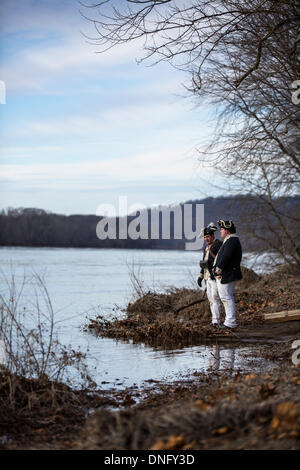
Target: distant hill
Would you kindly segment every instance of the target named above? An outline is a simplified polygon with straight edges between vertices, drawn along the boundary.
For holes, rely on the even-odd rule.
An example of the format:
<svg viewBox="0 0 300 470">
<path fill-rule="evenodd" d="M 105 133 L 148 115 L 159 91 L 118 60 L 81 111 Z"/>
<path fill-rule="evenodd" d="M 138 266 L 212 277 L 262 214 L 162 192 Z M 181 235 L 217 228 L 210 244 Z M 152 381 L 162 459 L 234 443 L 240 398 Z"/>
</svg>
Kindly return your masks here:
<svg viewBox="0 0 300 470">
<path fill-rule="evenodd" d="M 10 208 L 0 213 L 0 246 L 62 247 L 125 248 L 152 249 L 171 249 L 184 250 L 187 240 L 184 236 L 177 240 L 174 234 L 174 219 L 172 213 L 170 219 L 170 239 L 163 239 L 162 224 L 159 224 L 158 239 L 150 239 L 150 232 L 151 212 L 149 208 L 144 215 L 148 221 L 149 229 L 148 233 L 149 239 L 122 239 L 118 237 L 120 224 L 124 223 L 124 218 L 116 219 L 116 239 L 110 239 L 100 240 L 96 234 L 96 228 L 99 221 L 103 220 L 103 217 L 94 215 L 61 215 L 34 208 L 22 208 L 14 209 Z M 219 218 L 226 220 L 232 219 L 236 224 L 244 249 L 251 251 L 255 250 L 264 249 L 263 245 L 250 235 L 249 228 L 252 222 L 267 235 L 268 229 L 265 223 L 265 216 L 260 211 L 260 199 L 246 196 L 232 196 L 227 197 L 208 198 L 200 200 L 191 200 L 176 206 L 172 206 L 171 209 L 184 212 L 183 205 L 190 204 L 193 209 L 192 218 L 193 229 L 196 229 L 196 204 L 204 204 L 204 220 L 206 224 L 212 221 L 216 223 Z M 292 214 L 299 211 L 300 203 L 300 196 L 295 196 L 277 199 L 277 205 L 284 214 Z M 168 215 L 171 206 L 160 207 L 160 222 L 163 213 Z M 137 215 L 128 215 L 127 220 L 127 227 L 136 219 Z"/>
</svg>

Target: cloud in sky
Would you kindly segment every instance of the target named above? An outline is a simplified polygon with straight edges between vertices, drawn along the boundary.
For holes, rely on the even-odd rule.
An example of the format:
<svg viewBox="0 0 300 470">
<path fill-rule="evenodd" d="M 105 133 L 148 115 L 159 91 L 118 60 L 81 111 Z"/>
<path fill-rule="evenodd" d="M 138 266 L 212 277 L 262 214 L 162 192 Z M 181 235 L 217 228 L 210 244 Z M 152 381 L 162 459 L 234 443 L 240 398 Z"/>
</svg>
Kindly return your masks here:
<svg viewBox="0 0 300 470">
<path fill-rule="evenodd" d="M 94 213 L 100 201 L 116 201 L 120 192 L 127 192 L 132 199 L 147 205 L 172 203 L 201 196 L 209 192 L 209 186 L 198 185 L 196 168 L 197 162 L 194 147 L 205 140 L 213 127 L 208 123 L 208 113 L 192 109 L 192 103 L 177 96 L 184 91 L 179 84 L 187 78 L 166 64 L 150 67 L 136 64 L 135 58 L 141 56 L 141 43 L 127 44 L 103 54 L 96 54 L 95 46 L 88 45 L 80 31 L 90 32 L 91 24 L 81 17 L 77 0 L 60 1 L 56 0 L 2 0 L 0 6 L 0 79 L 5 81 L 7 88 L 7 105 L 0 105 L 0 177 L 1 207 L 30 205 L 64 213 Z M 208 171 L 201 169 L 201 177 L 212 178 Z"/>
</svg>

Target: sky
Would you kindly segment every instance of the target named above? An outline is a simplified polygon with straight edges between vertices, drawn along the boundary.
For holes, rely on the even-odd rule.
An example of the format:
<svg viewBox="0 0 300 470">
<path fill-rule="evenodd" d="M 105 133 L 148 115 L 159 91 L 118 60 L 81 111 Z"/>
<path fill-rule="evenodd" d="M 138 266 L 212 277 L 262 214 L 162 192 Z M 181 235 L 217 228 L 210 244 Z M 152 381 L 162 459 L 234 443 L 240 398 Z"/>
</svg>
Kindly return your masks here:
<svg viewBox="0 0 300 470">
<path fill-rule="evenodd" d="M 0 85 L 5 86 L 5 104 L 0 103 L 0 209 L 11 207 L 35 207 L 62 214 L 96 214 L 102 204 L 113 205 L 118 210 L 120 198 L 127 198 L 128 212 L 132 205 L 149 207 L 176 203 L 222 194 L 210 169 L 199 166 L 196 147 L 205 145 L 213 130 L 213 118 L 209 110 L 187 97 L 183 85 L 188 77 L 168 64 L 136 63 L 143 55 L 141 42 L 126 44 L 102 54 L 83 35 L 95 35 L 93 24 L 80 15 L 80 10 L 92 17 L 97 13 L 93 10 L 85 11 L 77 0 L 0 0 Z"/>
</svg>

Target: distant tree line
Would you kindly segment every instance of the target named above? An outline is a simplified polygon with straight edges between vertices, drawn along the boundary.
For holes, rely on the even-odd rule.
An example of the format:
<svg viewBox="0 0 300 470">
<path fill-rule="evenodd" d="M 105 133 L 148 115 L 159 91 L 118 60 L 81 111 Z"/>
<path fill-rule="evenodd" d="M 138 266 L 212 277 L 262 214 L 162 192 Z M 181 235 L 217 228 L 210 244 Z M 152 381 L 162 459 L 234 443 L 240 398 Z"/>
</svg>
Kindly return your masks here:
<svg viewBox="0 0 300 470">
<path fill-rule="evenodd" d="M 178 239 L 174 238 L 174 218 L 170 216 L 170 239 L 163 239 L 160 225 L 158 240 L 151 239 L 149 230 L 149 239 L 110 239 L 100 240 L 96 234 L 96 226 L 103 216 L 91 215 L 65 215 L 52 213 L 41 209 L 31 208 L 9 208 L 0 212 L 0 246 L 60 247 L 97 248 L 173 249 L 184 250 L 186 238 Z M 280 224 L 274 232 L 273 214 L 260 213 L 259 198 L 254 198 L 246 195 L 242 196 L 221 197 L 187 201 L 184 203 L 193 205 L 204 204 L 205 225 L 211 221 L 216 222 L 221 218 L 225 220 L 232 219 L 236 225 L 237 229 L 245 250 L 258 252 L 273 249 L 279 251 L 284 248 L 289 253 L 290 248 Z M 285 216 L 288 222 L 290 216 L 298 212 L 300 207 L 300 196 L 278 198 L 276 202 L 278 210 Z M 140 214 L 127 216 L 128 225 Z M 264 236 L 258 238 L 253 235 L 254 230 Z M 193 209 L 193 227 L 196 227 L 195 212 Z M 149 225 L 150 227 L 150 210 L 148 210 Z M 120 221 L 117 217 L 117 226 Z"/>
<path fill-rule="evenodd" d="M 239 194 L 247 192 L 249 198 L 243 216 L 247 221 L 247 234 L 262 246 L 266 246 L 279 253 L 284 260 L 300 267 L 300 244 L 299 240 L 300 220 L 299 211 L 286 212 L 283 198 L 299 193 L 300 171 L 300 109 L 299 104 L 300 10 L 300 0 L 190 0 L 186 2 L 171 0 L 105 0 L 88 6 L 85 11 L 87 17 L 96 29 L 89 39 L 100 53 L 107 54 L 111 48 L 119 48 L 135 42 L 140 47 L 139 60 L 154 65 L 160 62 L 165 62 L 182 71 L 185 77 L 184 86 L 192 100 L 206 112 L 207 108 L 215 110 L 215 132 L 205 140 L 201 139 L 197 146 L 200 167 L 210 167 L 214 175 L 223 178 L 226 194 Z M 256 201 L 256 210 L 252 210 L 252 201 Z"/>
</svg>

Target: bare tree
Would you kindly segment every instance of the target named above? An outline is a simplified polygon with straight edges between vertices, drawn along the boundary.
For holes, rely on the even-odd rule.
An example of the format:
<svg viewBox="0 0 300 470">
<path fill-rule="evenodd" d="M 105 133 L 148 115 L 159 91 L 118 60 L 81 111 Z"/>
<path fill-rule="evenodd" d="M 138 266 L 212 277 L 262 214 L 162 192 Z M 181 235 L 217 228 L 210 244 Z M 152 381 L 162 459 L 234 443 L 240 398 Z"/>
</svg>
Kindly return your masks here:
<svg viewBox="0 0 300 470">
<path fill-rule="evenodd" d="M 106 0 L 88 7 L 98 11 L 98 16 L 92 19 L 90 14 L 85 15 L 94 23 L 96 33 L 94 38 L 89 38 L 102 53 L 112 47 L 136 40 L 144 40 L 144 60 L 150 59 L 154 64 L 160 61 L 166 61 L 190 75 L 188 91 L 199 104 L 215 105 L 218 119 L 214 138 L 209 146 L 198 148 L 200 161 L 210 165 L 234 185 L 235 192 L 249 193 L 250 197 L 259 196 L 261 204 L 256 213 L 246 220 L 248 225 L 254 218 L 263 220 L 265 229 L 271 236 L 265 237 L 263 231 L 253 231 L 256 237 L 265 238 L 267 248 L 277 251 L 285 261 L 300 268 L 300 246 L 298 234 L 300 226 L 299 209 L 297 213 L 281 212 L 281 197 L 297 193 L 300 179 L 300 118 L 300 108 L 292 100 L 292 85 L 300 76 L 299 62 L 300 42 L 300 0 L 174 0 L 128 0 L 124 1 Z"/>
</svg>

